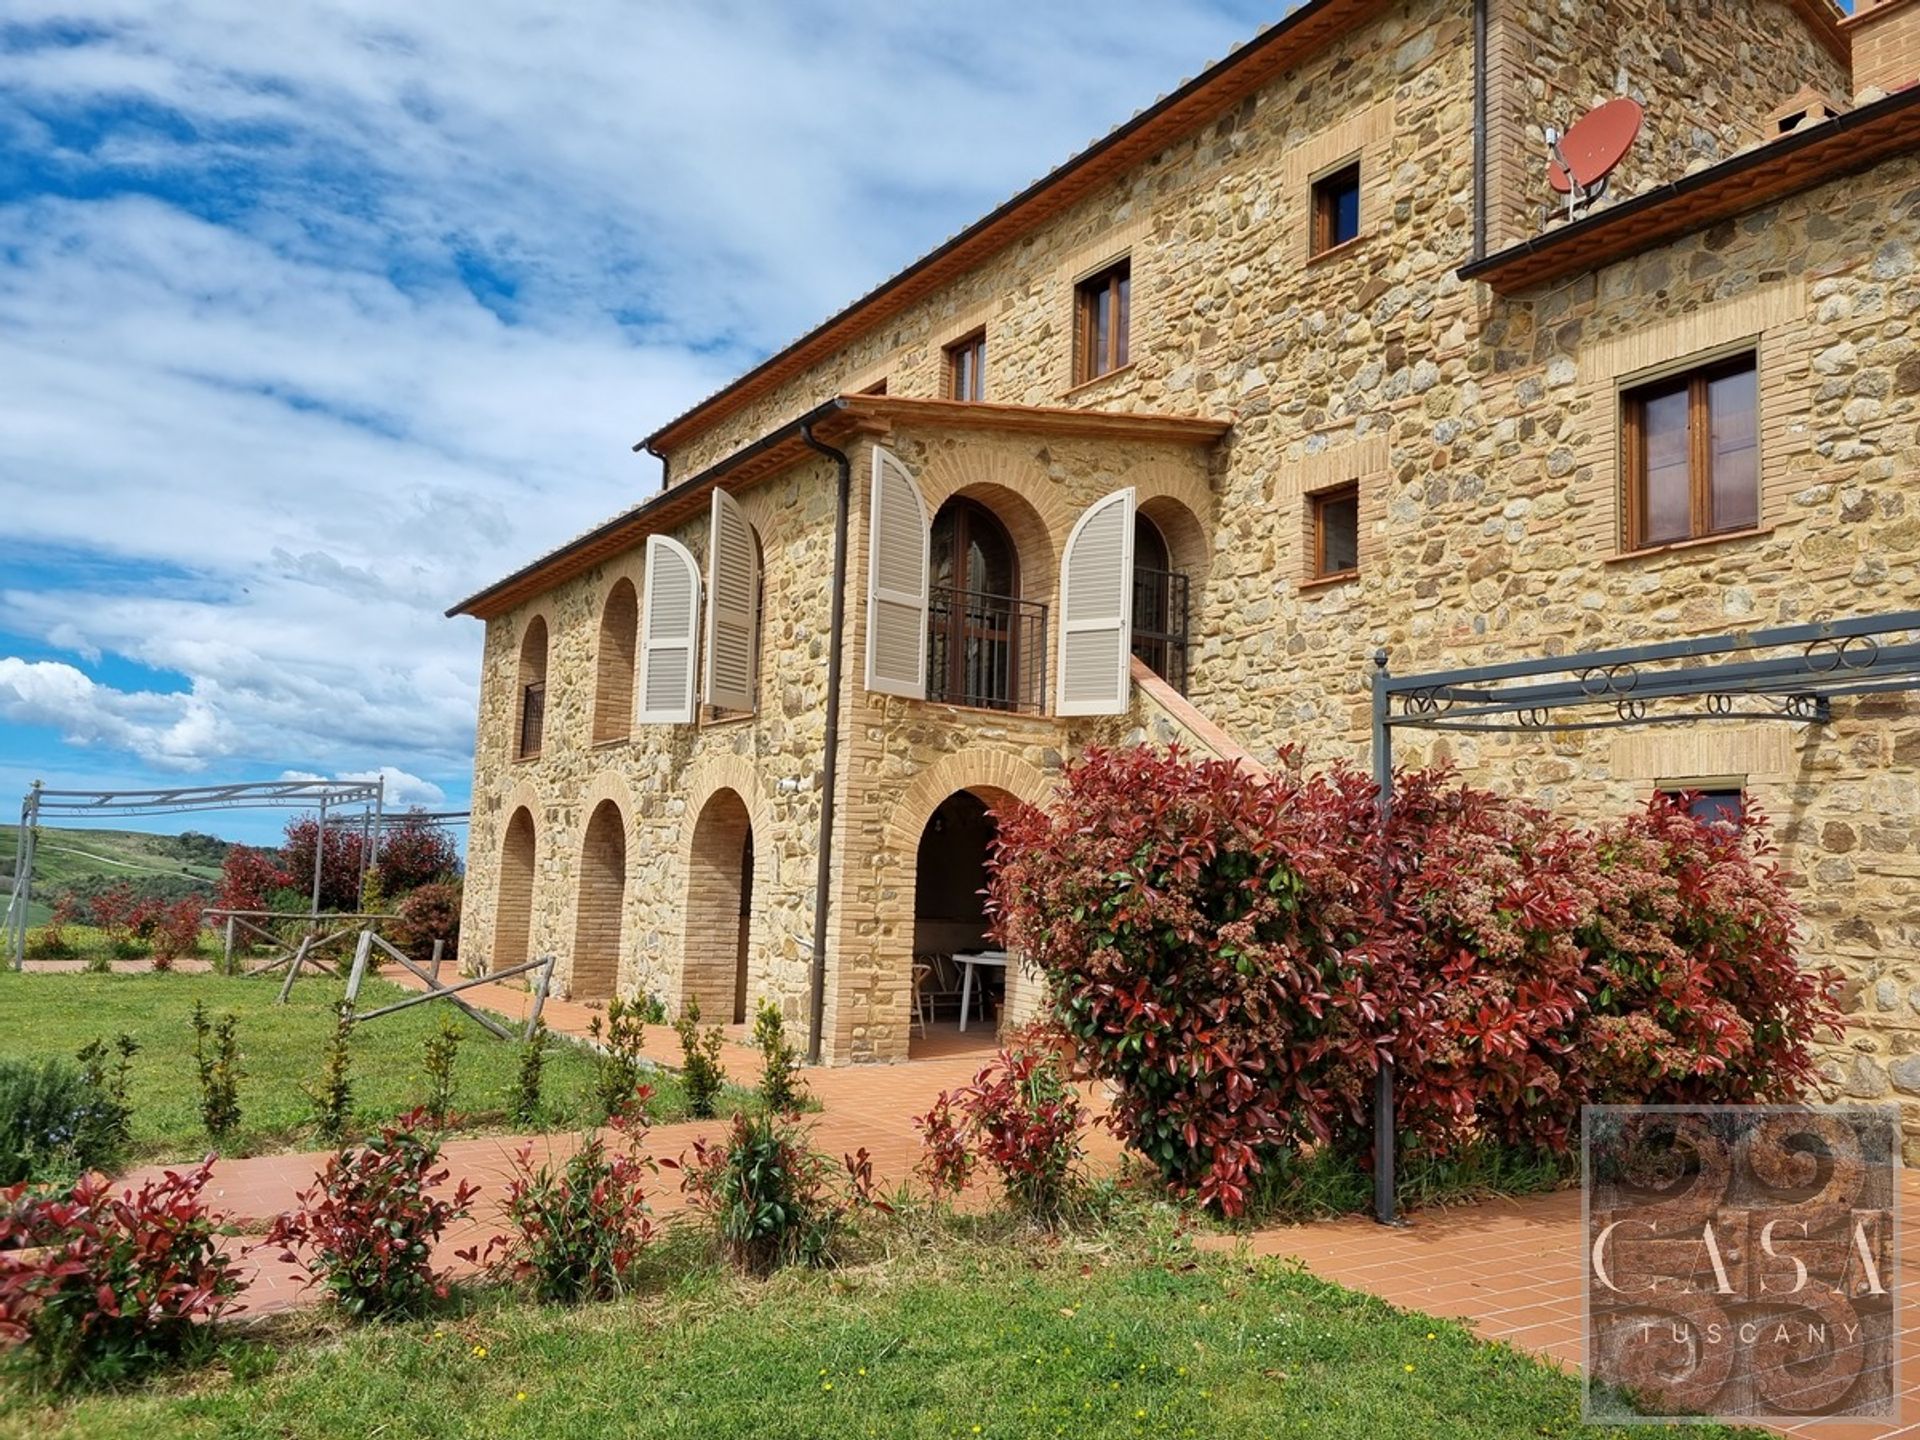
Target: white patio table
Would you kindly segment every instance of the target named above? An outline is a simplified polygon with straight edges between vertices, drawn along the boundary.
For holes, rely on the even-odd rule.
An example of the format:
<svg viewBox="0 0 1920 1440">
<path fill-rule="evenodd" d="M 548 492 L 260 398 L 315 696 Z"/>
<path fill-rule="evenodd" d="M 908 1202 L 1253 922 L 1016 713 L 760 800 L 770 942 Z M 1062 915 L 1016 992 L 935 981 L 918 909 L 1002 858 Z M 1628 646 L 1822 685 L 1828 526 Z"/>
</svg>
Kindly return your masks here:
<svg viewBox="0 0 1920 1440">
<path fill-rule="evenodd" d="M 963 1034 L 967 1027 L 969 1010 L 975 981 L 975 968 L 981 966 L 1005 970 L 1009 959 L 1008 952 L 997 950 L 955 953 L 952 959 L 963 967 L 962 998 L 958 1028 Z M 983 986 L 982 991 L 982 1018 L 984 1018 L 985 995 Z"/>
</svg>

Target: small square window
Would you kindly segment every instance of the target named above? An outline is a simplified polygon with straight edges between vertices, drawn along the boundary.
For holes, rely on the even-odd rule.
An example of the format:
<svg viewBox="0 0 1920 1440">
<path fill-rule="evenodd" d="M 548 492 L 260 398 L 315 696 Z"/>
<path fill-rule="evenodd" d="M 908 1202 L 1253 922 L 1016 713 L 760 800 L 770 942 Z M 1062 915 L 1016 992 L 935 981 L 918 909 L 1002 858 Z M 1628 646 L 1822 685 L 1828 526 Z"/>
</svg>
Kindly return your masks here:
<svg viewBox="0 0 1920 1440">
<path fill-rule="evenodd" d="M 1076 289 L 1075 382 L 1082 383 L 1125 367 L 1129 362 L 1130 284 L 1130 260 L 1124 260 L 1080 282 Z"/>
<path fill-rule="evenodd" d="M 1740 788 L 1718 787 L 1698 789 L 1667 789 L 1662 792 L 1677 799 L 1685 797 L 1688 811 L 1695 819 L 1712 824 L 1722 824 L 1737 828 L 1744 817 L 1744 793 Z"/>
<path fill-rule="evenodd" d="M 984 400 L 984 374 L 986 359 L 986 332 L 982 329 L 946 347 L 948 394 L 954 400 L 979 402 Z"/>
<path fill-rule="evenodd" d="M 1357 238 L 1360 233 L 1360 166 L 1357 161 L 1316 181 L 1313 186 L 1313 227 L 1311 253 L 1317 255 Z"/>
<path fill-rule="evenodd" d="M 1756 357 L 1750 352 L 1623 392 L 1622 409 L 1627 547 L 1639 549 L 1758 527 L 1760 517 L 1758 384 Z"/>
<path fill-rule="evenodd" d="M 1358 571 L 1359 487 L 1355 482 L 1311 495 L 1311 578 L 1318 579 L 1354 574 Z"/>
</svg>

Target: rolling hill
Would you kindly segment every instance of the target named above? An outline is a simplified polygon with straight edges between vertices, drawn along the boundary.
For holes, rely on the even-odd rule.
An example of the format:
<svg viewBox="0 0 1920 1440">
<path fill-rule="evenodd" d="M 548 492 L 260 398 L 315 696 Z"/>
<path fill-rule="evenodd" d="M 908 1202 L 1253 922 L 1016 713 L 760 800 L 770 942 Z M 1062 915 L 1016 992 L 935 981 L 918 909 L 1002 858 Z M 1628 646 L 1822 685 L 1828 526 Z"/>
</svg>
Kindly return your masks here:
<svg viewBox="0 0 1920 1440">
<path fill-rule="evenodd" d="M 34 902 L 29 913 L 29 924 L 42 924 L 55 897 L 71 889 L 85 894 L 119 881 L 131 881 L 137 888 L 168 896 L 184 895 L 192 889 L 212 893 L 228 843 L 200 832 L 166 835 L 122 830 L 41 826 L 34 864 Z M 0 829 L 0 894 L 11 892 L 19 833 L 16 825 Z"/>
</svg>

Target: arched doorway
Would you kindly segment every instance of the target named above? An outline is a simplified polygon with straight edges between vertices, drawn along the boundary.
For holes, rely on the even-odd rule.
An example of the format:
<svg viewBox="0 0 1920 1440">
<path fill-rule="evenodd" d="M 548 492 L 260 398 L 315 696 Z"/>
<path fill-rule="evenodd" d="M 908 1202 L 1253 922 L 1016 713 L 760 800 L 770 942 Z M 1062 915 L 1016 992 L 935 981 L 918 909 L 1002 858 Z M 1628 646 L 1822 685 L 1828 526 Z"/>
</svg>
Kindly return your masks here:
<svg viewBox="0 0 1920 1440">
<path fill-rule="evenodd" d="M 575 999 L 607 999 L 614 994 L 618 976 L 625 897 L 626 857 L 625 821 L 616 802 L 604 799 L 592 812 L 583 840 L 580 860 L 570 994 Z"/>
<path fill-rule="evenodd" d="M 522 964 L 528 959 L 530 935 L 536 837 L 532 813 L 523 806 L 515 810 L 508 823 L 503 843 L 496 900 L 496 916 L 491 961 L 492 969 L 499 970 Z"/>
<path fill-rule="evenodd" d="M 1187 684 L 1189 631 L 1190 577 L 1185 562 L 1192 547 L 1183 532 L 1176 541 L 1170 530 L 1186 531 L 1187 514 L 1171 501 L 1149 501 L 1135 516 L 1131 654 L 1184 694 Z"/>
<path fill-rule="evenodd" d="M 696 820 L 689 858 L 682 998 L 695 997 L 706 1020 L 744 1019 L 748 1002 L 747 972 L 754 852 L 751 818 L 743 798 L 733 789 L 720 789 L 711 796 Z"/>
<path fill-rule="evenodd" d="M 1005 526 L 987 507 L 967 497 L 950 498 L 935 516 L 930 533 L 928 698 L 991 708 L 1017 709 L 1036 698 L 1023 692 L 1036 688 L 1024 675 L 1031 641 L 1023 633 L 1026 607 L 1021 603 L 1018 554 Z"/>
<path fill-rule="evenodd" d="M 993 1045 L 1007 978 L 1005 968 L 955 958 L 994 950 L 985 904 L 989 855 L 998 830 L 987 799 L 970 790 L 959 790 L 938 805 L 921 833 L 916 855 L 913 933 L 916 1011 L 910 1053 L 934 1053 L 960 1044 Z M 962 994 L 972 988 L 964 1033 L 960 1028 Z"/>
</svg>

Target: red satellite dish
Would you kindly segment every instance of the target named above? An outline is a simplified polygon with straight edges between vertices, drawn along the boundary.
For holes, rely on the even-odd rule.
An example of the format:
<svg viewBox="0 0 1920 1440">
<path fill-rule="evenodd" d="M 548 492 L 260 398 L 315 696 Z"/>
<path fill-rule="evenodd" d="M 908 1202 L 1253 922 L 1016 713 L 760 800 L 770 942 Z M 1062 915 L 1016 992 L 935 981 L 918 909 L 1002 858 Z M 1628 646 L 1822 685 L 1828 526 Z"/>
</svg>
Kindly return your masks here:
<svg viewBox="0 0 1920 1440">
<path fill-rule="evenodd" d="M 1559 140 L 1558 153 L 1566 163 L 1557 158 L 1550 163 L 1548 177 L 1552 189 L 1565 195 L 1576 181 L 1582 191 L 1593 191 L 1621 161 L 1635 142 L 1643 121 L 1643 107 L 1630 97 L 1619 97 L 1599 105 L 1574 124 Z"/>
</svg>

